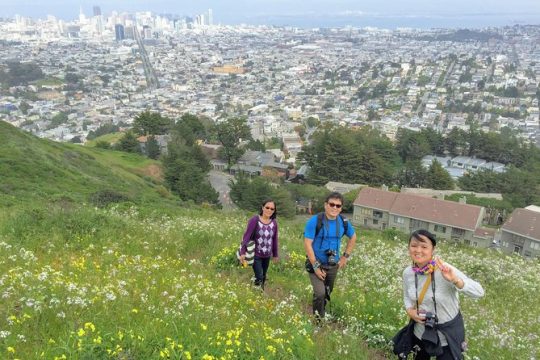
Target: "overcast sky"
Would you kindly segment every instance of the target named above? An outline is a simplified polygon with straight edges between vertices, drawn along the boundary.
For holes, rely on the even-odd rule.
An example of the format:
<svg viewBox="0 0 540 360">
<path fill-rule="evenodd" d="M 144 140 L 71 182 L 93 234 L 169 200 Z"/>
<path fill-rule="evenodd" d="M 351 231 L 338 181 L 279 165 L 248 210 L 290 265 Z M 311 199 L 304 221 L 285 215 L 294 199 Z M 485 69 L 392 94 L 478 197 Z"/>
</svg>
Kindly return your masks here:
<svg viewBox="0 0 540 360">
<path fill-rule="evenodd" d="M 168 13 L 182 15 L 196 15 L 204 12 L 209 8 L 213 9 L 215 23 L 231 24 L 242 23 L 260 23 L 287 18 L 311 18 L 323 21 L 343 17 L 361 20 L 369 18 L 407 18 L 411 19 L 420 18 L 454 18 L 459 17 L 484 18 L 488 24 L 491 19 L 506 19 L 513 23 L 540 24 L 540 0 L 456 0 L 450 1 L 428 0 L 304 0 L 138 0 L 110 0 L 104 1 L 78 0 L 0 0 L 0 16 L 12 17 L 16 14 L 38 18 L 43 18 L 49 14 L 67 20 L 78 18 L 80 5 L 86 15 L 91 15 L 93 4 L 101 7 L 102 13 L 107 14 L 114 10 L 130 12 L 148 10 L 157 13 Z"/>
</svg>

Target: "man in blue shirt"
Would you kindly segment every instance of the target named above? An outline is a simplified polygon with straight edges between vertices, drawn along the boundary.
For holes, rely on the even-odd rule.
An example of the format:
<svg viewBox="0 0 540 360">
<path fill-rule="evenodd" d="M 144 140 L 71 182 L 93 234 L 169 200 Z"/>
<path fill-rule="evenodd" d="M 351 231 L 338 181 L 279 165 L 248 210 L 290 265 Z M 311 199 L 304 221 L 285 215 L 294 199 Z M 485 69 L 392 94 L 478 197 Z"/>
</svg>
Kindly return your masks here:
<svg viewBox="0 0 540 360">
<path fill-rule="evenodd" d="M 356 234 L 351 224 L 345 225 L 344 218 L 340 216 L 343 204 L 343 196 L 337 192 L 333 192 L 327 196 L 324 205 L 324 214 L 322 214 L 322 225 L 319 231 L 317 231 L 317 224 L 319 215 L 315 215 L 308 220 L 305 226 L 304 235 L 304 245 L 308 259 L 315 272 L 308 272 L 313 289 L 313 312 L 318 320 L 325 316 L 325 305 L 333 289 L 338 270 L 345 267 L 353 249 L 356 241 Z M 349 238 L 344 255 L 340 257 L 341 238 L 344 234 Z"/>
</svg>

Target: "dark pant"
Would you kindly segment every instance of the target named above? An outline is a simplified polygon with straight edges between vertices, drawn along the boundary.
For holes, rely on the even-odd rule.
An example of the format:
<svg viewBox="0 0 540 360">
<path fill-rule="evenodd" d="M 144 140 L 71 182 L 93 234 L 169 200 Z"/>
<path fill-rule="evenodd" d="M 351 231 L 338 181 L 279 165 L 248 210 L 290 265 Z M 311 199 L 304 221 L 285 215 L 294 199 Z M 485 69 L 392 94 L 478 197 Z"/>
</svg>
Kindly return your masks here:
<svg viewBox="0 0 540 360">
<path fill-rule="evenodd" d="M 266 276 L 270 261 L 270 257 L 266 258 L 263 258 L 256 256 L 254 258 L 253 268 L 255 276 L 254 286 L 260 286 L 264 289 L 264 284 L 266 280 Z"/>
<path fill-rule="evenodd" d="M 429 360 L 432 358 L 424 351 L 423 347 L 423 343 L 421 339 L 418 339 L 415 335 L 414 337 L 414 344 L 412 345 L 417 345 L 420 347 L 420 351 L 417 352 L 415 357 L 413 358 L 416 360 Z M 449 346 L 445 346 L 441 348 L 443 349 L 443 354 L 436 357 L 436 360 L 453 360 L 453 357 L 450 349 Z"/>
<path fill-rule="evenodd" d="M 319 279 L 314 273 L 308 273 L 313 289 L 313 312 L 318 319 L 325 317 L 325 308 L 326 304 L 330 299 L 330 295 L 333 289 L 336 278 L 337 277 L 338 267 L 337 265 L 334 266 L 322 266 L 321 268 L 326 272 L 326 276 L 324 281 Z"/>
</svg>

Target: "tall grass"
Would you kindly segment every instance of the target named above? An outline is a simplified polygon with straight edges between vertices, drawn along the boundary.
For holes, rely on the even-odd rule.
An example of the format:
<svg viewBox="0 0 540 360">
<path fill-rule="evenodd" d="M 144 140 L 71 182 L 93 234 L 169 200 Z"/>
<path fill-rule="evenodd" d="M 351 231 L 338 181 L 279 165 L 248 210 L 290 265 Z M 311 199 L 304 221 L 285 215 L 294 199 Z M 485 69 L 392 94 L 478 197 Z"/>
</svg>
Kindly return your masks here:
<svg viewBox="0 0 540 360">
<path fill-rule="evenodd" d="M 213 358 L 238 359 L 328 359 L 332 358 L 369 359 L 389 356 L 389 338 L 407 322 L 401 299 L 401 272 L 408 262 L 405 243 L 398 239 L 383 239 L 380 233 L 359 230 L 359 243 L 347 268 L 340 273 L 330 306 L 332 317 L 321 329 L 314 327 L 310 313 L 311 288 L 303 267 L 302 223 L 280 220 L 281 262 L 270 266 L 268 287 L 263 294 L 250 287 L 251 269 L 237 268 L 233 257 L 248 218 L 244 213 L 225 213 L 201 209 L 177 210 L 127 207 L 123 205 L 111 208 L 19 206 L 0 215 L 0 295 L 0 353 L 2 358 L 89 359 Z M 531 359 L 539 357 L 540 309 L 535 305 L 539 296 L 540 264 L 492 252 L 442 244 L 437 247 L 442 257 L 482 283 L 487 295 L 478 301 L 462 297 L 462 309 L 465 319 L 469 344 L 468 359 Z"/>
</svg>

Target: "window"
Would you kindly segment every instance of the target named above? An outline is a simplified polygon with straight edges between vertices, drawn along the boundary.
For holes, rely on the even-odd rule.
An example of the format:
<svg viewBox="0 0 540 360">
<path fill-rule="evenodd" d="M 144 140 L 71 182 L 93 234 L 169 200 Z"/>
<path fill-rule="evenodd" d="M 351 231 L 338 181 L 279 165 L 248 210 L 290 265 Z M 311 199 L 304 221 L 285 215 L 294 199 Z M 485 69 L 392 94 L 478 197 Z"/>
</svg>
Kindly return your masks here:
<svg viewBox="0 0 540 360">
<path fill-rule="evenodd" d="M 410 224 L 410 230 L 413 231 L 420 229 L 427 229 L 429 224 L 428 222 L 423 221 L 419 220 L 411 219 Z"/>
<path fill-rule="evenodd" d="M 465 239 L 464 242 L 465 245 L 469 245 L 470 246 L 471 245 L 471 241 L 467 239 Z"/>
<path fill-rule="evenodd" d="M 452 236 L 454 236 L 461 237 L 465 235 L 465 230 L 457 228 L 452 228 Z"/>
<path fill-rule="evenodd" d="M 531 242 L 530 247 L 531 249 L 536 250 L 540 250 L 540 242 Z"/>
<path fill-rule="evenodd" d="M 373 210 L 373 217 L 378 219 L 382 219 L 383 215 L 383 213 L 382 212 L 377 210 Z"/>
<path fill-rule="evenodd" d="M 368 219 L 364 219 L 364 226 L 367 226 L 368 224 Z"/>
<path fill-rule="evenodd" d="M 372 213 L 371 209 L 365 208 L 361 208 L 361 214 L 364 215 L 370 216 Z"/>
<path fill-rule="evenodd" d="M 446 233 L 446 227 L 441 225 L 435 225 L 434 230 L 436 232 L 442 233 Z"/>
<path fill-rule="evenodd" d="M 477 242 L 473 242 L 473 247 L 478 247 L 478 243 Z"/>
<path fill-rule="evenodd" d="M 373 224 L 376 225 L 378 224 L 378 219 L 373 219 Z"/>
<path fill-rule="evenodd" d="M 398 224 L 404 224 L 405 220 L 405 218 L 395 215 L 394 216 L 394 222 Z"/>
</svg>

